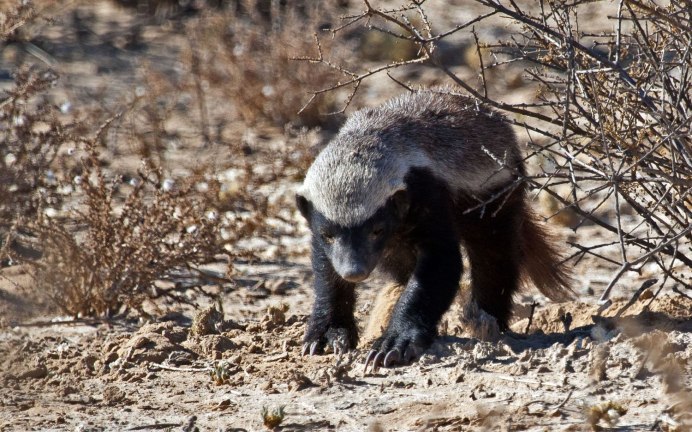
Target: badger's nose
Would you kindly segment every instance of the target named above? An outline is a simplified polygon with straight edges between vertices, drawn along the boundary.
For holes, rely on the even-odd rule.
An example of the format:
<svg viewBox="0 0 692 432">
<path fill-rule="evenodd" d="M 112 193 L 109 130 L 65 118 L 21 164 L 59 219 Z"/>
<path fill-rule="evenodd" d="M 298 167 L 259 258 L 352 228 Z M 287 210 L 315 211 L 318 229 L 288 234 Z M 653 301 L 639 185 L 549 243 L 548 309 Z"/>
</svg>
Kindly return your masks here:
<svg viewBox="0 0 692 432">
<path fill-rule="evenodd" d="M 336 241 L 332 250 L 331 260 L 334 268 L 341 278 L 352 283 L 360 282 L 366 279 L 373 269 L 367 265 L 367 259 L 363 258 L 365 254 L 358 248 L 348 242 Z"/>
<path fill-rule="evenodd" d="M 337 267 L 337 271 L 342 278 L 347 281 L 355 283 L 360 282 L 366 279 L 369 275 L 371 271 L 366 264 L 356 261 L 350 260 L 345 263 L 344 262 L 340 263 Z"/>
<path fill-rule="evenodd" d="M 352 267 L 343 272 L 340 276 L 346 281 L 355 283 L 364 281 L 369 275 L 369 271 L 363 266 L 358 267 Z"/>
</svg>

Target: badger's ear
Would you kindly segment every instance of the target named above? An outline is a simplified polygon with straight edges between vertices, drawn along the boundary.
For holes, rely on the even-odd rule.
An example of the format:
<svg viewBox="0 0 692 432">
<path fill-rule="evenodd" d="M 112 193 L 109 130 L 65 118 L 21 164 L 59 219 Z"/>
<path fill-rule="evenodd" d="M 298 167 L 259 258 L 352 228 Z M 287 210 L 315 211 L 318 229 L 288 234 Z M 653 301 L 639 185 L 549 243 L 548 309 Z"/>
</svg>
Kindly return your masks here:
<svg viewBox="0 0 692 432">
<path fill-rule="evenodd" d="M 296 204 L 301 214 L 309 221 L 310 205 L 309 201 L 302 195 L 300 193 L 296 193 Z"/>
<path fill-rule="evenodd" d="M 409 210 L 410 202 L 408 194 L 406 190 L 399 190 L 391 198 L 394 204 L 397 213 L 400 219 L 403 219 L 407 215 Z"/>
</svg>

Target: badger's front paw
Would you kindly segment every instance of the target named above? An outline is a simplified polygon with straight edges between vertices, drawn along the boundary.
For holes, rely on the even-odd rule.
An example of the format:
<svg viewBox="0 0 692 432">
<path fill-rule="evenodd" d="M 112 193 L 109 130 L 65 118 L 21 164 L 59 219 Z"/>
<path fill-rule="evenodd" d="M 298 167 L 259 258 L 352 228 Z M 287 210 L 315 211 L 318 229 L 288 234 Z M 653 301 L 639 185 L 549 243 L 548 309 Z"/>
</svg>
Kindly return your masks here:
<svg viewBox="0 0 692 432">
<path fill-rule="evenodd" d="M 334 354 L 343 354 L 357 346 L 358 338 L 357 328 L 354 322 L 352 326 L 319 326 L 312 324 L 309 325 L 303 342 L 302 355 L 315 355 L 324 352 L 325 348 L 331 349 Z"/>
<path fill-rule="evenodd" d="M 388 367 L 398 365 L 407 364 L 420 356 L 432 343 L 436 335 L 435 332 L 414 324 L 410 323 L 404 325 L 390 325 L 383 335 L 383 336 L 376 340 L 366 358 L 365 367 L 366 373 L 370 365 L 372 371 L 376 371 L 381 366 Z"/>
</svg>

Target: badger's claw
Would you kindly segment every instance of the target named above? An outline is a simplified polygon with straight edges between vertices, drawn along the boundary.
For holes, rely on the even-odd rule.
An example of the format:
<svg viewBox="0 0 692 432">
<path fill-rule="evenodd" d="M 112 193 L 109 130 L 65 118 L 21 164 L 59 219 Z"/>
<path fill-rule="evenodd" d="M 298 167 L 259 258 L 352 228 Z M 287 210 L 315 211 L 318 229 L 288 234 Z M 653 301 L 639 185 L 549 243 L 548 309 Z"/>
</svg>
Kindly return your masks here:
<svg viewBox="0 0 692 432">
<path fill-rule="evenodd" d="M 302 356 L 309 355 L 315 355 L 320 354 L 326 350 L 331 351 L 337 355 L 342 355 L 354 348 L 357 343 L 357 331 L 354 329 L 336 327 L 338 328 L 329 328 L 322 334 L 312 331 L 307 333 L 301 352 Z"/>
<path fill-rule="evenodd" d="M 387 368 L 394 366 L 408 364 L 420 356 L 433 340 L 435 334 L 431 334 L 415 327 L 411 327 L 409 330 L 402 333 L 387 332 L 375 342 L 365 361 L 365 373 L 369 372 L 367 367 L 371 366 L 371 372 L 375 372 L 380 366 Z"/>
<path fill-rule="evenodd" d="M 376 373 L 380 366 L 387 368 L 397 365 L 405 364 L 411 361 L 417 355 L 412 355 L 414 351 L 408 349 L 402 358 L 401 351 L 397 348 L 395 348 L 386 352 L 374 350 L 371 350 L 366 357 L 364 368 L 364 373 L 368 374 L 368 368 L 370 367 L 370 373 Z"/>
<path fill-rule="evenodd" d="M 374 374 L 382 363 L 382 359 L 384 358 L 384 353 L 375 350 L 371 350 L 368 354 L 365 361 L 364 369 L 364 373 L 368 374 L 368 367 L 371 366 L 371 372 Z"/>
<path fill-rule="evenodd" d="M 395 349 L 388 351 L 384 359 L 383 364 L 384 367 L 387 368 L 397 363 L 401 362 L 401 355 L 400 351 L 396 348 Z"/>
<path fill-rule="evenodd" d="M 317 354 L 318 352 L 319 347 L 320 349 L 318 342 L 306 342 L 305 344 L 304 342 L 301 352 L 301 356 L 310 355 L 312 356 Z"/>
</svg>

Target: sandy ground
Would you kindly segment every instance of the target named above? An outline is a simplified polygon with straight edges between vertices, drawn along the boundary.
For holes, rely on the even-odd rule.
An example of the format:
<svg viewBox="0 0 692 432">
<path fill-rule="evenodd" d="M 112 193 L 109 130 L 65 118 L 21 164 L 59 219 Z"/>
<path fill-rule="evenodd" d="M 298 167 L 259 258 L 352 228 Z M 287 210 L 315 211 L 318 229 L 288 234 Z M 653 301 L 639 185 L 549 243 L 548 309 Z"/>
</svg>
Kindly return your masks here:
<svg viewBox="0 0 692 432">
<path fill-rule="evenodd" d="M 208 287 L 221 301 L 223 313 L 209 311 L 210 300 L 191 290 L 186 296 L 200 308 L 163 303 L 152 321 L 67 320 L 54 314 L 29 314 L 35 306 L 16 285 L 30 283 L 21 265 L 0 270 L 0 431 L 52 430 L 69 431 L 179 430 L 266 431 L 262 411 L 285 410 L 280 431 L 373 431 L 554 430 L 683 431 L 692 429 L 692 300 L 666 289 L 656 297 L 655 288 L 648 290 L 620 316 L 615 317 L 632 293 L 648 279 L 659 277 L 653 269 L 626 276 L 616 286 L 613 305 L 599 314 L 596 300 L 615 268 L 589 257 L 575 266 L 576 301 L 556 305 L 530 291 L 519 296 L 512 332 L 492 341 L 478 341 L 461 323 L 463 295 L 445 317 L 439 340 L 413 365 L 364 373 L 363 359 L 368 350 L 365 342 L 352 355 L 300 357 L 300 345 L 311 303 L 311 273 L 307 256 L 308 236 L 305 225 L 293 211 L 289 219 L 298 228 L 295 237 L 279 241 L 288 253 L 276 255 L 261 241 L 257 262 L 234 261 L 234 283 Z M 176 44 L 157 33 L 146 49 L 134 53 L 90 44 L 91 50 L 74 51 L 65 46 L 79 43 L 64 37 L 60 30 L 75 24 L 66 16 L 48 28 L 46 49 L 60 62 L 64 86 L 55 91 L 64 98 L 87 101 L 96 91 L 112 102 L 137 79 L 137 58 Z M 125 10 L 115 10 L 102 1 L 90 38 L 105 38 L 109 31 L 124 32 L 136 21 Z M 358 317 L 361 327 L 378 327 L 382 316 L 369 317 L 384 283 L 373 279 L 359 293 Z M 561 238 L 596 243 L 606 238 L 594 226 L 584 226 L 575 233 L 565 228 L 556 228 Z M 390 80 L 383 88 L 363 90 L 364 103 L 371 105 L 397 88 Z M 207 157 L 181 147 L 171 154 L 170 161 Z M 277 131 L 245 131 L 243 139 L 280 137 Z M 161 68 L 174 67 L 174 49 L 156 58 Z M 134 157 L 113 164 L 121 167 L 138 163 Z M 459 19 L 438 11 L 439 21 Z M 297 183 L 291 182 L 281 185 L 288 195 Z M 224 262 L 210 268 L 223 272 Z M 520 97 L 530 91 L 516 91 L 513 97 Z M 13 59 L 5 51 L 4 65 Z"/>
<path fill-rule="evenodd" d="M 0 396 L 1 430 L 179 430 L 191 420 L 202 430 L 263 430 L 262 409 L 284 407 L 285 417 L 279 430 L 491 430 L 589 430 L 592 423 L 624 430 L 687 430 L 691 406 L 692 336 L 692 302 L 680 296 L 663 296 L 653 301 L 648 312 L 641 312 L 648 300 L 638 301 L 622 318 L 593 320 L 596 306 L 575 302 L 537 308 L 529 334 L 524 334 L 527 318 L 517 320 L 513 327 L 516 332 L 491 343 L 467 337 L 454 325 L 413 365 L 364 374 L 362 362 L 366 347 L 348 356 L 300 357 L 300 344 L 310 297 L 307 283 L 284 289 L 290 282 L 286 275 L 304 276 L 306 268 L 277 267 L 268 271 L 274 276 L 253 276 L 248 269 L 248 278 L 266 282 L 224 293 L 225 319 L 210 312 L 171 314 L 145 326 L 134 322 L 35 323 L 1 330 L 0 355 L 4 390 Z M 371 289 L 360 296 L 365 308 L 376 291 Z M 446 317 L 451 324 L 459 314 L 458 304 Z M 567 313 L 573 318 L 568 332 L 562 324 Z M 625 303 L 621 301 L 612 306 L 610 316 Z M 599 424 L 599 410 L 606 412 Z M 263 269 L 252 265 L 252 273 Z"/>
</svg>

